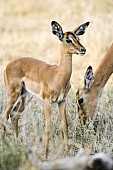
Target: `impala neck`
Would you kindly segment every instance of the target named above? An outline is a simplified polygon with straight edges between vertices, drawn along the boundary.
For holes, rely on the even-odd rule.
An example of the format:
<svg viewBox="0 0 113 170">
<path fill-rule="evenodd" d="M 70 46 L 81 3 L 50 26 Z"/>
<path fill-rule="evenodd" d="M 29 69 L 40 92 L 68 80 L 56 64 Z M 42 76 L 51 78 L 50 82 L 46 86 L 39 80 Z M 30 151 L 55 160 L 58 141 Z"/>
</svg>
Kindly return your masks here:
<svg viewBox="0 0 113 170">
<path fill-rule="evenodd" d="M 58 69 L 59 81 L 66 85 L 70 79 L 72 71 L 72 54 L 69 54 L 69 53 L 65 51 L 65 45 L 63 44 L 61 44 L 61 57 L 59 67 Z"/>
<path fill-rule="evenodd" d="M 92 88 L 98 87 L 96 88 L 99 90 L 103 89 L 103 88 L 107 82 L 109 78 L 113 72 L 113 42 L 112 44 L 105 56 L 100 64 L 97 69 L 95 73 L 95 80 L 92 86 Z"/>
</svg>

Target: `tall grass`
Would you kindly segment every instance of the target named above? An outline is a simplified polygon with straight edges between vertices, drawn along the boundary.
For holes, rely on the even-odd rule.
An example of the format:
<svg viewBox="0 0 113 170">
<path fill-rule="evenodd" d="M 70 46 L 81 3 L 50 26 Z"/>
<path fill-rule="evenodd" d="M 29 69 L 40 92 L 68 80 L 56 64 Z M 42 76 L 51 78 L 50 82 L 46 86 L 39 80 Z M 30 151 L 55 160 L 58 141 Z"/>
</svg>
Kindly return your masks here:
<svg viewBox="0 0 113 170">
<path fill-rule="evenodd" d="M 109 153 L 113 153 L 113 116 L 112 112 L 113 108 L 113 83 L 112 85 L 113 77 L 110 78 L 106 86 L 97 110 L 92 121 L 89 129 L 85 126 L 81 127 L 78 120 L 76 119 L 75 106 L 75 97 L 76 89 L 82 84 L 85 71 L 88 65 L 93 65 L 94 71 L 102 58 L 113 41 L 113 30 L 112 28 L 113 22 L 112 18 L 113 14 L 112 8 L 113 4 L 112 0 L 105 1 L 101 0 L 94 0 L 92 1 L 88 0 L 84 1 L 74 0 L 66 1 L 68 0 L 56 1 L 48 0 L 44 2 L 43 1 L 29 0 L 30 1 L 24 0 L 1 0 L 0 3 L 0 102 L 0 120 L 2 111 L 6 103 L 6 94 L 3 79 L 3 72 L 8 62 L 20 57 L 26 56 L 44 60 L 50 63 L 59 63 L 60 55 L 60 42 L 51 32 L 51 28 L 50 24 L 52 20 L 58 21 L 62 26 L 65 32 L 66 31 L 72 30 L 80 24 L 87 21 L 91 22 L 84 36 L 81 36 L 81 43 L 87 48 L 87 53 L 85 57 L 73 55 L 73 73 L 71 78 L 72 88 L 69 93 L 67 100 L 67 111 L 69 139 L 69 148 L 68 152 L 64 149 L 62 157 L 74 155 L 80 147 L 84 147 L 88 153 L 93 153 L 101 151 Z M 15 147 L 10 118 L 8 122 L 9 134 L 6 139 L 8 144 L 3 149 L 2 144 L 0 148 L 1 160 L 0 165 L 1 169 L 30 169 L 31 165 L 25 161 L 25 151 L 31 149 L 35 156 L 39 159 L 43 161 L 45 152 L 44 150 L 45 130 L 45 120 L 43 102 L 34 97 L 33 99 L 22 114 L 19 123 L 19 137 L 20 141 L 18 146 Z M 50 150 L 48 159 L 51 160 L 59 158 L 59 148 L 61 144 L 59 132 L 58 109 L 55 104 L 52 108 L 53 112 L 52 117 L 52 128 L 50 144 Z"/>
</svg>

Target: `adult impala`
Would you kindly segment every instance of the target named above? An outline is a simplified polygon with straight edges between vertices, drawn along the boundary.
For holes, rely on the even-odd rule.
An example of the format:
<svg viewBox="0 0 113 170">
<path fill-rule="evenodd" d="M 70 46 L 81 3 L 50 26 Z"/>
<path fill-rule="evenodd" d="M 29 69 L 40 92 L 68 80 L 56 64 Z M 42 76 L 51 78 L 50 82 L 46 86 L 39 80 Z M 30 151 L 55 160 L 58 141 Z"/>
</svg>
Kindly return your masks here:
<svg viewBox="0 0 113 170">
<path fill-rule="evenodd" d="M 59 66 L 55 65 L 51 65 L 43 61 L 38 60 L 31 58 L 20 58 L 8 64 L 5 71 L 4 76 L 5 83 L 7 91 L 7 105 L 2 115 L 2 121 L 3 137 L 5 134 L 7 120 L 10 114 L 12 121 L 12 126 L 17 138 L 18 136 L 18 123 L 19 115 L 25 108 L 30 99 L 29 93 L 35 94 L 44 100 L 45 109 L 46 131 L 46 138 L 45 143 L 46 155 L 47 157 L 49 142 L 51 126 L 51 104 L 56 101 L 58 104 L 61 120 L 61 128 L 63 132 L 65 141 L 67 141 L 68 137 L 67 121 L 66 116 L 66 107 L 65 100 L 68 92 L 71 86 L 70 83 L 70 79 L 72 71 L 72 54 L 76 54 L 85 55 L 86 50 L 80 43 L 78 36 L 84 34 L 85 30 L 88 26 L 89 22 L 84 23 L 71 32 L 67 32 L 63 33 L 62 27 L 55 21 L 51 21 L 52 31 L 55 36 L 56 35 L 61 42 L 61 57 Z M 14 112 L 17 111 L 17 113 Z"/>
<path fill-rule="evenodd" d="M 86 124 L 91 117 L 92 117 L 94 113 L 98 103 L 104 87 L 112 73 L 113 73 L 113 42 L 112 44 L 105 56 L 102 60 L 95 72 L 95 76 L 93 73 L 93 70 L 91 66 L 88 67 L 84 77 L 84 84 L 83 88 L 79 88 L 76 94 L 77 110 L 80 120 L 80 121 L 82 124 Z"/>
</svg>

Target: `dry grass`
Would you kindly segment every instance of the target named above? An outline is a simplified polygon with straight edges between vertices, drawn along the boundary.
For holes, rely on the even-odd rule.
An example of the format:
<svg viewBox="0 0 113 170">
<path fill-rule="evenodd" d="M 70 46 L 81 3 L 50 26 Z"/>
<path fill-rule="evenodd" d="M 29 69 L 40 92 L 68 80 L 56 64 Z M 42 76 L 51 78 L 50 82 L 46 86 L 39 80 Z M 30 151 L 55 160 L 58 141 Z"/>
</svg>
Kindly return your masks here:
<svg viewBox="0 0 113 170">
<path fill-rule="evenodd" d="M 93 129 L 94 128 L 81 127 L 79 123 L 76 119 L 75 110 L 75 96 L 76 90 L 83 82 L 83 78 L 86 68 L 91 64 L 95 70 L 102 58 L 113 41 L 113 18 L 112 20 L 113 12 L 112 8 L 113 4 L 112 0 L 105 1 L 101 0 L 89 0 L 83 1 L 75 0 L 55 0 L 57 1 L 48 0 L 44 2 L 36 0 L 1 0 L 0 3 L 0 81 L 0 117 L 6 101 L 6 95 L 3 80 L 3 70 L 8 62 L 23 56 L 28 56 L 44 60 L 50 63 L 59 63 L 60 53 L 59 41 L 51 32 L 50 21 L 55 20 L 61 24 L 65 31 L 72 30 L 77 26 L 83 22 L 90 21 L 91 23 L 87 30 L 85 35 L 81 36 L 81 41 L 87 49 L 87 53 L 85 57 L 73 55 L 73 73 L 71 79 L 72 87 L 67 100 L 67 113 L 69 128 L 69 152 L 64 151 L 62 157 L 69 155 L 74 155 L 78 148 L 84 147 L 87 152 L 92 153 L 100 151 L 111 153 L 113 153 L 113 117 L 112 113 L 113 107 L 113 93 L 112 82 L 113 78 L 111 77 L 106 86 L 101 99 L 99 107 L 96 112 L 93 121 L 96 127 L 96 134 Z M 19 138 L 21 138 L 19 146 L 15 148 L 13 140 L 13 135 L 8 135 L 7 140 L 12 150 L 21 150 L 21 154 L 27 149 L 32 149 L 37 156 L 42 160 L 44 160 L 44 129 L 45 125 L 44 120 L 45 119 L 44 114 L 43 103 L 35 97 L 22 114 L 21 120 L 19 124 L 20 126 L 20 133 Z M 59 158 L 59 151 L 58 149 L 60 144 L 59 137 L 59 125 L 57 117 L 57 106 L 53 105 L 52 126 L 52 135 L 50 143 L 50 149 L 49 160 Z M 26 169 L 27 165 L 22 163 L 21 165 L 22 169 Z M 8 125 L 11 129 L 11 124 L 9 119 Z M 2 148 L 0 148 L 0 152 L 2 152 Z M 1 158 L 5 158 L 3 154 Z"/>
</svg>

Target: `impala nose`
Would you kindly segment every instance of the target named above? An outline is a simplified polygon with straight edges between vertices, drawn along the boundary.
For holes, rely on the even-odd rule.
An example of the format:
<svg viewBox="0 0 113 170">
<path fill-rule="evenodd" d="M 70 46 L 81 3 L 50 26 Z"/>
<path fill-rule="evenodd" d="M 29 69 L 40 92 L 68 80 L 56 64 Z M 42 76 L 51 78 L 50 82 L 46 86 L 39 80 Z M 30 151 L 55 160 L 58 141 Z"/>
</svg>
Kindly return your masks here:
<svg viewBox="0 0 113 170">
<path fill-rule="evenodd" d="M 82 47 L 81 52 L 85 53 L 87 51 L 85 50 L 87 49 L 83 48 Z"/>
</svg>

